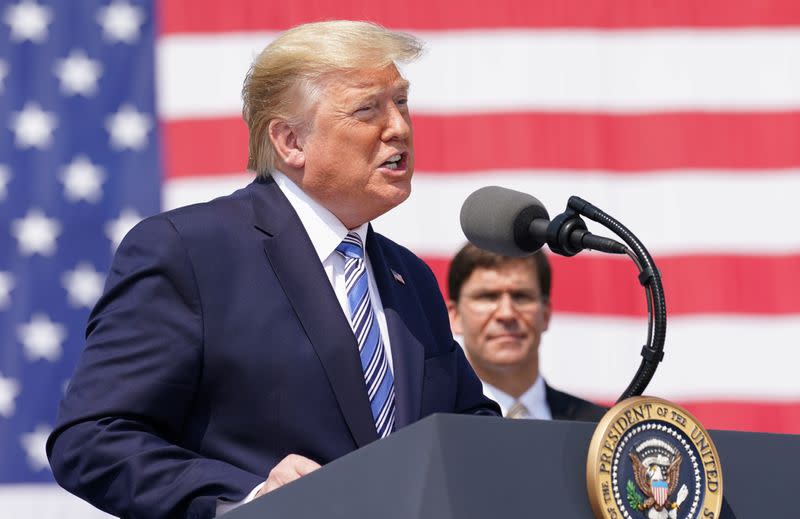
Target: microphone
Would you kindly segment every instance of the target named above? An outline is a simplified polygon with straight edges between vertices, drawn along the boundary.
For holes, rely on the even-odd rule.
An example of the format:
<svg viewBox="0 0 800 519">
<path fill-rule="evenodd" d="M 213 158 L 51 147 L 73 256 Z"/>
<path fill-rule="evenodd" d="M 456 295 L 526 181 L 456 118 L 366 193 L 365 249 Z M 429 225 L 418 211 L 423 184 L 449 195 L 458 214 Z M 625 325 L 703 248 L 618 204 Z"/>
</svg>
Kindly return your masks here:
<svg viewBox="0 0 800 519">
<path fill-rule="evenodd" d="M 532 254 L 546 243 L 554 253 L 571 257 L 586 248 L 614 254 L 627 254 L 627 247 L 617 241 L 589 233 L 585 224 L 575 212 L 568 212 L 558 216 L 551 222 L 547 210 L 539 200 L 530 195 L 498 186 L 488 186 L 479 189 L 468 196 L 461 208 L 460 219 L 462 229 L 468 240 L 480 248 L 504 255 L 520 257 Z"/>
</svg>

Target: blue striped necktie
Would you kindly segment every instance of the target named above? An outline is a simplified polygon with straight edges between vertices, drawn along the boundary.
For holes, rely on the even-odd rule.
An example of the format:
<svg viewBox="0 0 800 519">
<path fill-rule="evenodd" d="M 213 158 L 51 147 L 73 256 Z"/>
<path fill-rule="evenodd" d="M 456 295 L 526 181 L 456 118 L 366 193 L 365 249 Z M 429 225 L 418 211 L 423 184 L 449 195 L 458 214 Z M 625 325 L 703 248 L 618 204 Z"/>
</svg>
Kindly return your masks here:
<svg viewBox="0 0 800 519">
<path fill-rule="evenodd" d="M 356 233 L 350 232 L 335 250 L 345 258 L 345 284 L 350 314 L 350 320 L 358 345 L 361 363 L 364 375 L 372 413 L 379 437 L 385 437 L 392 431 L 395 419 L 395 397 L 392 372 L 389 367 L 378 323 L 374 313 L 369 292 L 368 276 L 364 259 L 364 250 L 360 236 Z"/>
</svg>

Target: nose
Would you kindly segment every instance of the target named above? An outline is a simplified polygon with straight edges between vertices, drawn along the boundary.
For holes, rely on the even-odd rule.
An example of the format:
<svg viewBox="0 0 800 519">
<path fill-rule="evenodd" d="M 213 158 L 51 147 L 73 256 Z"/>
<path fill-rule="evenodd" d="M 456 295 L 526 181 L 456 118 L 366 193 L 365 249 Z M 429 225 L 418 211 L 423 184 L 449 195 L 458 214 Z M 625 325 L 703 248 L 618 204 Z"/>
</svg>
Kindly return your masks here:
<svg viewBox="0 0 800 519">
<path fill-rule="evenodd" d="M 388 142 L 394 140 L 399 140 L 404 141 L 408 139 L 412 132 L 410 117 L 407 110 L 402 110 L 393 102 L 388 106 L 384 129 L 381 137 L 384 142 Z"/>
<path fill-rule="evenodd" d="M 511 295 L 507 293 L 503 293 L 499 298 L 497 302 L 497 307 L 495 311 L 495 317 L 498 319 L 516 319 L 516 314 L 514 304 Z"/>
</svg>

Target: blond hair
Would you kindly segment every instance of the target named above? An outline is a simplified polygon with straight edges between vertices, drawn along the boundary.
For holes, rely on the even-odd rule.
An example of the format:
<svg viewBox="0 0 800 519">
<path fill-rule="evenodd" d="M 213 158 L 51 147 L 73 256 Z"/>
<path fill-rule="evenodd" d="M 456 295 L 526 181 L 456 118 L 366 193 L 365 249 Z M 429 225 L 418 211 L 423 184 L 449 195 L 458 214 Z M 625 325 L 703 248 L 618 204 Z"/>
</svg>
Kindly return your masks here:
<svg viewBox="0 0 800 519">
<path fill-rule="evenodd" d="M 245 78 L 242 94 L 243 100 L 243 117 L 249 128 L 249 145 L 248 168 L 261 176 L 267 176 L 276 165 L 277 154 L 269 138 L 269 124 L 274 118 L 282 119 L 294 125 L 303 124 L 303 110 L 298 110 L 295 93 L 301 88 L 308 105 L 318 99 L 324 76 L 334 72 L 370 68 L 383 68 L 391 64 L 410 62 L 418 57 L 422 50 L 422 43 L 411 35 L 392 31 L 371 22 L 338 20 L 312 23 L 297 26 L 285 32 L 272 42 L 256 57 Z"/>
</svg>

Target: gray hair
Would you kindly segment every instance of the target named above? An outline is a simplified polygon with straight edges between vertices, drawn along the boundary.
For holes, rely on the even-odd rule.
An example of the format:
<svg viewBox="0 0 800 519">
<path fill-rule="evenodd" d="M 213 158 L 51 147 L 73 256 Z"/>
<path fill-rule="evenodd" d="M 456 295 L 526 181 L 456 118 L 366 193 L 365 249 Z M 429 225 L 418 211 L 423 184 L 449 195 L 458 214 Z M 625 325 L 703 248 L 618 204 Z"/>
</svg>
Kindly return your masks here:
<svg viewBox="0 0 800 519">
<path fill-rule="evenodd" d="M 283 119 L 293 125 L 302 125 L 304 110 L 297 110 L 297 93 L 304 93 L 306 108 L 318 99 L 326 76 L 339 71 L 363 69 L 379 69 L 397 63 L 407 63 L 417 58 L 422 52 L 422 43 L 416 38 L 408 34 L 392 31 L 371 22 L 338 20 L 303 24 L 286 31 L 270 44 L 256 57 L 245 78 L 242 94 L 243 100 L 243 117 L 249 128 L 249 153 L 247 167 L 263 177 L 276 167 L 277 154 L 269 138 L 269 124 L 274 119 Z"/>
</svg>

